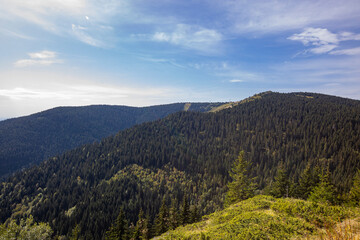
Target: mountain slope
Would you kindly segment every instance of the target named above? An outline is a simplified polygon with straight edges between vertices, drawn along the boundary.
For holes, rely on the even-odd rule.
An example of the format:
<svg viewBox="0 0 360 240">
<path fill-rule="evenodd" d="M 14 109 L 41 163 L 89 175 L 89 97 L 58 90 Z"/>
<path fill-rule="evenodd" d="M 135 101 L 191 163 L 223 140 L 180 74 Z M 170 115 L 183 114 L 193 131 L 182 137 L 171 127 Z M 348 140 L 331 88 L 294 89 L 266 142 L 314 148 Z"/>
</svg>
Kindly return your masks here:
<svg viewBox="0 0 360 240">
<path fill-rule="evenodd" d="M 192 204 L 197 206 L 202 214 L 207 214 L 221 207 L 226 184 L 228 180 L 228 170 L 241 149 L 245 150 L 245 157 L 251 161 L 251 176 L 256 176 L 260 189 L 272 182 L 279 164 L 284 166 L 290 179 L 296 180 L 308 164 L 329 168 L 332 183 L 337 187 L 340 193 L 348 190 L 353 176 L 360 164 L 359 158 L 360 146 L 360 102 L 352 100 L 317 94 L 305 93 L 282 94 L 276 93 L 264 93 L 256 96 L 250 100 L 215 113 L 181 112 L 172 114 L 163 119 L 134 126 L 100 142 L 77 148 L 62 155 L 48 160 L 36 167 L 14 175 L 0 186 L 0 220 L 4 221 L 10 217 L 16 218 L 25 214 L 32 213 L 38 222 L 49 222 L 56 233 L 60 235 L 69 234 L 77 223 L 85 239 L 101 239 L 122 208 L 129 222 L 135 223 L 140 209 L 153 220 L 164 198 L 168 207 L 173 198 L 179 202 L 186 194 Z M 179 176 L 172 180 L 171 176 Z"/>
<path fill-rule="evenodd" d="M 188 225 L 169 231 L 154 239 L 234 239 L 311 239 L 310 236 L 314 239 L 328 239 L 327 237 L 332 236 L 332 239 L 358 239 L 360 236 L 359 228 L 360 224 L 359 220 L 360 212 L 351 208 L 347 208 L 314 203 L 302 200 L 294 199 L 276 199 L 272 197 L 259 195 L 253 198 L 235 204 L 225 209 L 203 217 L 201 222 Z M 343 221 L 348 224 L 346 229 L 344 228 L 337 231 L 333 228 L 337 223 Z M 355 219 L 355 221 L 345 220 L 351 218 Z"/>
<path fill-rule="evenodd" d="M 81 107 L 60 107 L 24 117 L 6 120 L 0 122 L 0 178 L 21 168 L 40 162 L 45 159 L 86 143 L 90 143 L 94 142 L 137 124 L 162 118 L 172 113 L 186 109 L 192 111 L 207 111 L 219 105 L 218 103 L 194 103 L 190 104 L 179 103 L 173 104 L 138 108 L 136 107 L 102 105 Z"/>
</svg>

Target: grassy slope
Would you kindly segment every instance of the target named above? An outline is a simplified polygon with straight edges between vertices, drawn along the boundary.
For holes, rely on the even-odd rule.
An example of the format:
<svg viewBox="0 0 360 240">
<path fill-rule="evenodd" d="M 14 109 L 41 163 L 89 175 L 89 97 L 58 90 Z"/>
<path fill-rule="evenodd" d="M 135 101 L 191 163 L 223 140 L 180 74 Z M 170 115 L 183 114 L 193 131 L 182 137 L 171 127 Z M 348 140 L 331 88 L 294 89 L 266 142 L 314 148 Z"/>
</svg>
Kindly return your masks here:
<svg viewBox="0 0 360 240">
<path fill-rule="evenodd" d="M 235 204 L 225 209 L 203 217 L 203 221 L 193 224 L 184 226 L 168 232 L 154 239 L 314 239 L 358 239 L 356 235 L 360 224 L 357 220 L 360 214 L 358 209 L 347 208 L 338 206 L 329 206 L 296 199 L 278 199 L 268 196 L 259 195 L 253 198 Z M 334 237 L 340 234 L 339 232 L 351 234 L 353 238 L 341 236 L 337 238 Z M 336 226 L 338 232 L 335 232 Z M 342 222 L 341 225 L 336 223 Z"/>
</svg>

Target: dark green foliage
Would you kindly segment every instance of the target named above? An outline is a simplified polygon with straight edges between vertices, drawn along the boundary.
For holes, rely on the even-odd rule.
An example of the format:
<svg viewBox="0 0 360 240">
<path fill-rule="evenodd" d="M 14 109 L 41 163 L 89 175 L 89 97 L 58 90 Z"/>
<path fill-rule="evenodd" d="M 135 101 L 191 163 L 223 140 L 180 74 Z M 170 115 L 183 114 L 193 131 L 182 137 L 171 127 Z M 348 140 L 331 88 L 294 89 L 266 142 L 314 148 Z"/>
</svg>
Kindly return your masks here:
<svg viewBox="0 0 360 240">
<path fill-rule="evenodd" d="M 179 226 L 180 224 L 180 219 L 179 217 L 177 200 L 173 198 L 171 202 L 171 206 L 169 210 L 169 229 L 172 230 Z"/>
<path fill-rule="evenodd" d="M 149 225 L 150 224 L 149 221 L 148 217 L 146 218 L 145 218 L 143 210 L 141 208 L 138 218 L 138 220 L 135 227 L 133 234 L 132 240 L 147 240 L 151 237 Z"/>
<path fill-rule="evenodd" d="M 181 208 L 180 221 L 181 224 L 183 225 L 187 224 L 191 222 L 191 218 L 190 207 L 188 202 L 187 195 L 184 195 Z"/>
<path fill-rule="evenodd" d="M 77 223 L 72 231 L 70 236 L 70 240 L 76 240 L 80 239 L 81 230 L 78 224 Z"/>
<path fill-rule="evenodd" d="M 309 196 L 308 200 L 310 201 L 324 203 L 328 204 L 332 204 L 336 203 L 336 198 L 335 189 L 333 185 L 329 182 L 329 174 L 328 173 L 324 174 L 320 174 L 320 181 L 316 187 L 315 186 Z"/>
<path fill-rule="evenodd" d="M 168 230 L 169 222 L 169 214 L 168 209 L 165 202 L 165 199 L 163 199 L 162 204 L 160 208 L 159 213 L 155 219 L 154 224 L 154 234 L 156 235 L 160 235 Z"/>
<path fill-rule="evenodd" d="M 308 165 L 305 169 L 300 176 L 298 185 L 295 191 L 296 191 L 295 196 L 299 198 L 306 199 L 308 198 L 310 194 L 314 187 L 316 187 L 320 181 L 319 174 L 320 176 L 320 169 L 317 165 L 316 167 Z"/>
<path fill-rule="evenodd" d="M 193 205 L 190 210 L 190 221 L 191 223 L 198 222 L 201 218 L 201 217 L 199 213 L 198 209 L 196 205 Z"/>
<path fill-rule="evenodd" d="M 241 146 L 251 163 L 249 177 L 257 177 L 258 187 L 262 189 L 274 179 L 277 167 L 282 163 L 288 174 L 288 178 L 296 182 L 308 164 L 315 166 L 323 157 L 329 164 L 329 181 L 334 184 L 340 193 L 348 192 L 352 184 L 352 179 L 356 171 L 360 166 L 359 156 L 360 148 L 360 103 L 356 101 L 317 94 L 303 93 L 284 94 L 272 93 L 264 93 L 249 99 L 243 103 L 215 113 L 179 112 L 157 121 L 138 125 L 96 143 L 77 148 L 58 157 L 49 159 L 38 166 L 13 175 L 0 185 L 0 221 L 3 222 L 10 217 L 22 216 L 30 211 L 37 222 L 49 222 L 56 235 L 70 235 L 76 224 L 80 227 L 83 239 L 101 239 L 107 230 L 116 219 L 119 209 L 123 209 L 128 223 L 136 225 L 140 208 L 153 220 L 158 213 L 164 196 L 168 205 L 173 198 L 181 201 L 186 193 L 189 203 L 197 205 L 200 215 L 209 213 L 221 208 L 227 183 L 230 179 L 228 174 Z"/>
<path fill-rule="evenodd" d="M 275 178 L 275 180 L 271 187 L 271 195 L 278 198 L 283 197 L 289 197 L 290 184 L 288 176 L 285 169 L 284 169 L 282 165 L 277 169 L 277 174 Z"/>
<path fill-rule="evenodd" d="M 360 170 L 358 170 L 354 177 L 353 182 L 351 189 L 349 193 L 349 202 L 354 206 L 360 206 Z"/>
<path fill-rule="evenodd" d="M 128 226 L 123 210 L 121 210 L 115 222 L 106 233 L 105 235 L 105 239 L 108 240 L 124 240 L 128 239 Z"/>
<path fill-rule="evenodd" d="M 249 164 L 244 158 L 244 151 L 241 151 L 237 159 L 233 163 L 233 165 L 229 174 L 232 180 L 232 181 L 227 184 L 228 190 L 226 194 L 225 203 L 228 206 L 236 202 L 247 199 L 254 196 L 255 186 L 254 179 L 250 179 L 247 173 L 247 169 Z"/>
<path fill-rule="evenodd" d="M 91 143 L 116 133 L 120 130 L 125 129 L 144 122 L 157 120 L 166 116 L 172 113 L 184 110 L 185 103 L 172 104 L 138 108 L 123 106 L 112 106 L 104 105 L 80 107 L 60 107 L 34 114 L 29 116 L 0 121 L 0 179 L 6 175 L 20 169 L 40 162 L 45 159 L 86 143 Z M 220 105 L 220 103 L 192 103 L 188 110 L 204 112 L 209 110 L 213 107 Z"/>
</svg>

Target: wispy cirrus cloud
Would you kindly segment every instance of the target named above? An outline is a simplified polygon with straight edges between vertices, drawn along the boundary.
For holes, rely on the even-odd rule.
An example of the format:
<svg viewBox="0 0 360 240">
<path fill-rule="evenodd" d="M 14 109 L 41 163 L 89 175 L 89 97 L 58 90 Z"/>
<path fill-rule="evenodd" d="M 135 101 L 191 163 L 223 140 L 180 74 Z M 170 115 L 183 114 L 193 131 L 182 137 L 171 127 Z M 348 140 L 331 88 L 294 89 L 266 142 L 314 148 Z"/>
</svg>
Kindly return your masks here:
<svg viewBox="0 0 360 240">
<path fill-rule="evenodd" d="M 25 67 L 34 65 L 41 66 L 48 66 L 57 63 L 61 63 L 64 61 L 62 60 L 57 58 L 57 54 L 56 52 L 44 50 L 44 51 L 39 52 L 29 53 L 28 54 L 30 58 L 25 59 L 21 59 L 15 62 L 14 65 L 14 66 L 19 67 Z"/>
<path fill-rule="evenodd" d="M 99 47 L 106 47 L 112 44 L 112 37 L 113 33 L 111 27 L 112 19 L 117 13 L 121 13 L 125 4 L 124 1 L 117 1 L 113 0 L 107 1 L 83 0 L 63 0 L 31 1 L 11 0 L 13 1 L 0 0 L 0 4 L 7 7 L 0 9 L 0 19 L 9 22 L 32 24 L 38 26 L 47 31 L 56 35 L 74 38 L 89 45 Z"/>
<path fill-rule="evenodd" d="M 346 49 L 338 50 L 330 52 L 330 54 L 335 55 L 360 55 L 360 47 L 358 47 L 354 48 Z"/>
<path fill-rule="evenodd" d="M 273 34 L 277 32 L 299 29 L 311 26 L 324 24 L 338 27 L 342 25 L 347 26 L 358 26 L 356 21 L 348 21 L 354 19 L 359 19 L 360 5 L 357 0 L 347 0 L 341 1 L 325 0 L 311 1 L 313 0 L 291 1 L 268 0 L 264 1 L 230 0 L 222 0 L 214 1 L 210 0 L 216 9 L 223 9 L 227 25 L 229 26 L 229 31 L 236 33 L 243 34 L 251 32 L 257 34 Z"/>
<path fill-rule="evenodd" d="M 341 32 L 337 34 L 331 32 L 325 28 L 306 28 L 303 32 L 296 34 L 291 35 L 293 36 L 288 37 L 289 40 L 298 41 L 302 42 L 304 46 L 312 46 L 306 51 L 316 54 L 321 54 L 328 53 L 338 55 L 353 55 L 357 53 L 357 48 L 354 49 L 331 51 L 336 48 L 339 47 L 340 43 L 344 41 L 355 40 L 360 40 L 360 34 L 357 34 L 349 32 Z"/>
<path fill-rule="evenodd" d="M 177 24 L 175 30 L 171 32 L 157 32 L 153 35 L 151 39 L 158 42 L 167 42 L 174 45 L 178 45 L 189 49 L 193 49 L 204 53 L 208 53 L 213 54 L 219 52 L 219 45 L 223 37 L 221 33 L 213 29 L 209 29 L 197 26 L 184 24 Z"/>
<path fill-rule="evenodd" d="M 91 31 L 86 27 L 79 25 L 72 24 L 72 34 L 80 41 L 92 46 L 97 47 L 106 47 L 106 44 L 102 41 L 92 36 L 91 35 Z"/>
</svg>

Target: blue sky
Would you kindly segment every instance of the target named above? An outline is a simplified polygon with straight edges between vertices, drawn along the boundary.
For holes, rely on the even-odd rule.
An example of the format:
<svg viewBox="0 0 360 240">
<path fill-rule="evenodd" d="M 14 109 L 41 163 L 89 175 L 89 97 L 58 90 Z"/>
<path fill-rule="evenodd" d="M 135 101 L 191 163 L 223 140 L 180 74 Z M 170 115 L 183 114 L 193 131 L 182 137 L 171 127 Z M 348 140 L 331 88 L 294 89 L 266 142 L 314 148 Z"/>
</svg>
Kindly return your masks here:
<svg viewBox="0 0 360 240">
<path fill-rule="evenodd" d="M 201 0 L 180 1 L 176 0 L 31 0 L 0 0 L 0 115 L 0 119 L 25 115 L 58 106 L 74 106 L 96 104 L 107 104 L 143 106 L 176 102 L 215 101 L 236 101 L 260 92 L 269 90 L 283 92 L 304 91 L 324 93 L 356 99 L 360 99 L 360 0 L 283 1 Z"/>
</svg>

